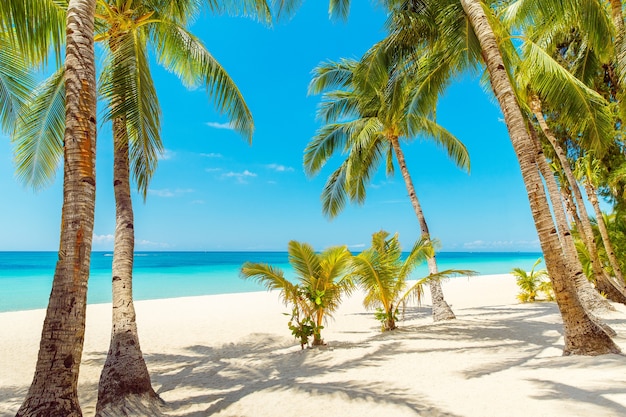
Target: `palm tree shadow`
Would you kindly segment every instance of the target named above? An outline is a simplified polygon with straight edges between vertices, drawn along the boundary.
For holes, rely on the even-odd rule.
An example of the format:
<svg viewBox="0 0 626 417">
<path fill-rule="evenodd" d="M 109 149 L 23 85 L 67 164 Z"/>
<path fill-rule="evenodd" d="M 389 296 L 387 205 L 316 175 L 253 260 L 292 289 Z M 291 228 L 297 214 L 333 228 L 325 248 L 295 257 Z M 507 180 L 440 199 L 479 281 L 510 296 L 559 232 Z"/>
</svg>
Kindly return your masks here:
<svg viewBox="0 0 626 417">
<path fill-rule="evenodd" d="M 558 346 L 562 328 L 559 322 L 547 323 L 536 319 L 555 312 L 555 306 L 544 304 L 530 307 L 491 307 L 471 310 L 457 320 L 404 327 L 354 342 L 338 342 L 330 340 L 327 348 L 300 351 L 291 340 L 266 334 L 252 335 L 241 342 L 217 348 L 203 345 L 190 346 L 180 355 L 155 354 L 146 358 L 152 371 L 154 385 L 160 394 L 176 396 L 168 404 L 170 415 L 197 417 L 218 413 L 254 394 L 288 391 L 294 397 L 303 392 L 315 397 L 344 396 L 352 402 L 365 401 L 372 404 L 406 407 L 419 415 L 454 416 L 450 412 L 435 405 L 426 393 L 416 393 L 415 389 L 391 382 L 358 380 L 348 371 L 384 366 L 389 358 L 400 355 L 450 351 L 455 353 L 472 352 L 487 353 L 491 350 L 507 349 L 506 359 L 497 361 L 489 360 L 461 371 L 464 379 L 471 379 L 525 365 L 546 349 Z M 332 355 L 333 350 L 344 350 L 363 349 L 355 355 Z M 428 308 L 410 312 L 414 318 L 430 317 Z M 427 348 L 429 340 L 443 341 L 445 347 Z M 318 382 L 320 377 L 331 374 L 333 382 Z M 495 313 L 501 316 L 496 320 L 489 320 Z M 339 357 L 348 358 L 338 363 Z"/>
<path fill-rule="evenodd" d="M 607 416 L 622 416 L 626 415 L 626 406 L 611 399 L 610 396 L 615 396 L 624 397 L 626 394 L 626 390 L 623 385 L 620 387 L 616 386 L 603 388 L 584 389 L 577 387 L 552 381 L 534 379 L 536 380 L 530 380 L 542 388 L 537 391 L 542 393 L 535 397 L 542 400 L 556 400 L 564 398 L 568 398 L 569 401 L 592 405 L 596 407 L 601 407 L 601 414 Z"/>
<path fill-rule="evenodd" d="M 288 391 L 292 395 L 304 393 L 317 397 L 341 396 L 350 400 L 407 407 L 418 414 L 455 417 L 454 414 L 439 409 L 427 399 L 399 386 L 391 386 L 387 383 L 346 378 L 335 382 L 316 382 L 316 378 L 330 373 L 341 375 L 344 371 L 369 367 L 382 366 L 386 357 L 400 353 L 400 347 L 380 346 L 370 353 L 338 364 L 334 360 L 333 349 L 355 348 L 364 346 L 359 344 L 348 346 L 301 350 L 270 335 L 261 334 L 235 345 L 216 348 L 205 346 L 191 346 L 186 349 L 187 354 L 177 355 L 152 355 L 146 359 L 152 369 L 162 369 L 166 372 L 152 372 L 154 385 L 159 387 L 159 395 L 173 391 L 190 393 L 167 404 L 171 415 L 190 417 L 208 416 L 219 412 L 253 394 L 261 392 L 266 393 Z M 169 368 L 177 371 L 168 372 Z"/>
</svg>

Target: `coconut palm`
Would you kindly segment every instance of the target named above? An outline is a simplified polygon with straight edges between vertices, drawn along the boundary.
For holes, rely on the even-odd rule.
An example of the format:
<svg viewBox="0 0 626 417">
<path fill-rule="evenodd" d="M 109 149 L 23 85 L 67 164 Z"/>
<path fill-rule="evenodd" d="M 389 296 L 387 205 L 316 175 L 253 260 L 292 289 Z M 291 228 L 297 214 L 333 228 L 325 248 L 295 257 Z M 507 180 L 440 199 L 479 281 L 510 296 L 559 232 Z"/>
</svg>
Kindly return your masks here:
<svg viewBox="0 0 626 417">
<path fill-rule="evenodd" d="M 240 273 L 243 279 L 251 279 L 263 285 L 269 290 L 279 290 L 281 298 L 286 305 L 292 307 L 292 316 L 289 326 L 296 336 L 300 338 L 302 347 L 307 343 L 309 335 L 313 335 L 313 346 L 325 344 L 320 333 L 324 322 L 338 307 L 344 294 L 349 293 L 352 287 L 352 283 L 348 278 L 351 266 L 352 255 L 345 246 L 332 247 L 318 253 L 308 244 L 294 241 L 290 241 L 288 245 L 289 262 L 295 271 L 297 284 L 293 283 L 285 277 L 283 271 L 268 264 L 246 262 L 242 267 Z M 308 334 L 305 326 L 311 330 Z"/>
<path fill-rule="evenodd" d="M 394 156 L 399 166 L 424 240 L 430 240 L 430 232 L 410 175 L 400 141 L 411 141 L 419 135 L 431 138 L 438 145 L 444 148 L 457 166 L 469 171 L 469 157 L 465 146 L 442 127 L 429 118 L 408 108 L 415 78 L 406 76 L 394 71 L 391 57 L 382 50 L 374 48 L 364 59 L 362 63 L 352 60 L 324 63 L 316 68 L 309 89 L 312 94 L 324 92 L 323 99 L 318 115 L 325 124 L 307 146 L 304 155 L 304 166 L 308 175 L 316 175 L 335 152 L 343 152 L 347 154 L 346 160 L 329 177 L 322 193 L 323 212 L 332 218 L 342 210 L 347 199 L 362 204 L 366 196 L 366 188 L 381 160 L 385 160 L 387 173 L 392 175 Z M 439 281 L 434 280 L 430 283 L 433 306 L 433 317 L 435 321 L 455 318 L 454 314 L 444 299 Z M 428 260 L 429 272 L 435 276 L 438 272 L 434 254 Z"/>
<path fill-rule="evenodd" d="M 593 322 L 581 304 L 577 296 L 575 287 L 571 279 L 567 265 L 563 259 L 563 249 L 558 237 L 540 176 L 535 165 L 532 141 L 526 128 L 524 117 L 510 80 L 509 75 L 498 46 L 498 42 L 490 22 L 480 1 L 476 0 L 461 0 L 461 4 L 471 26 L 480 43 L 494 93 L 502 110 L 509 133 L 520 167 L 529 197 L 531 209 L 549 273 L 554 287 L 556 299 L 562 315 L 566 334 L 565 354 L 579 354 L 594 355 L 621 351 L 602 328 Z"/>
<path fill-rule="evenodd" d="M 204 45 L 186 29 L 186 22 L 201 11 L 198 2 L 188 1 L 172 3 L 168 1 L 100 1 L 98 3 L 96 40 L 104 42 L 108 58 L 101 77 L 100 90 L 108 105 L 105 119 L 112 120 L 114 144 L 114 184 L 116 203 L 116 228 L 113 265 L 113 324 L 110 348 L 100 380 L 97 410 L 97 414 L 114 413 L 130 404 L 137 405 L 136 397 L 145 400 L 143 404 L 155 414 L 159 399 L 151 386 L 150 379 L 140 348 L 132 299 L 132 272 L 134 245 L 134 224 L 130 186 L 131 169 L 140 191 L 145 197 L 148 185 L 156 167 L 158 155 L 162 150 L 159 128 L 160 111 L 148 63 L 147 54 L 150 47 L 154 50 L 160 63 L 178 75 L 189 86 L 204 85 L 215 100 L 216 108 L 229 117 L 234 128 L 251 140 L 253 125 L 250 113 L 240 93 L 226 72 L 210 54 Z M 57 127 L 61 125 L 58 110 L 63 100 L 59 84 L 62 79 L 59 72 L 52 75 L 34 96 L 31 112 L 26 114 L 18 136 L 19 148 L 32 151 L 20 153 L 19 167 L 25 179 L 40 185 L 54 173 L 54 151 L 60 142 Z M 264 20 L 270 17 L 265 1 L 243 1 L 242 9 L 248 13 L 257 12 Z M 215 12 L 225 11 L 224 5 L 209 3 Z"/>
<path fill-rule="evenodd" d="M 478 44 L 479 55 L 485 62 L 490 85 L 503 112 L 506 125 L 519 163 L 546 263 L 555 289 L 556 297 L 563 319 L 567 342 L 563 353 L 593 355 L 620 351 L 611 339 L 589 316 L 580 302 L 570 276 L 571 265 L 564 253 L 549 207 L 542 181 L 534 162 L 534 146 L 527 130 L 524 116 L 510 78 L 508 67 L 512 54 L 502 52 L 514 49 L 512 43 L 504 41 L 508 36 L 503 36 L 500 43 L 493 26 L 497 21 L 491 10 L 479 0 L 450 0 L 433 2 L 429 0 L 410 1 L 398 0 L 388 0 L 384 3 L 390 7 L 410 8 L 418 14 L 425 13 L 428 17 L 425 31 L 422 26 L 416 37 L 416 48 L 427 46 L 439 48 L 439 55 L 452 57 L 450 61 L 444 59 L 431 70 L 434 77 L 415 92 L 434 91 L 437 96 L 443 91 L 450 80 L 450 72 L 459 68 L 449 63 L 463 63 L 464 57 L 475 57 L 470 53 Z M 607 41 L 606 31 L 596 25 L 597 20 L 583 19 L 596 29 L 593 33 L 594 44 Z M 543 75 L 543 88 L 560 91 L 558 79 Z M 585 7 L 594 4 L 576 1 L 573 7 Z M 548 2 L 525 1 L 523 5 L 532 4 L 544 6 Z M 553 7 L 552 11 L 558 15 L 563 10 Z M 581 119 L 578 114 L 572 113 L 569 117 Z M 583 273 L 573 268 L 574 274 Z M 597 14 L 593 7 L 589 10 Z"/>
<path fill-rule="evenodd" d="M 371 247 L 354 257 L 352 277 L 365 292 L 364 306 L 369 309 L 377 308 L 376 318 L 381 321 L 383 331 L 395 330 L 399 310 L 412 298 L 416 298 L 420 302 L 424 289 L 424 285 L 433 280 L 439 280 L 453 274 L 472 275 L 473 271 L 448 270 L 429 275 L 412 283 L 408 282 L 415 267 L 430 257 L 435 256 L 431 241 L 422 239 L 417 241 L 410 252 L 404 259 L 397 233 L 390 237 L 388 232 L 380 231 L 373 234 Z"/>
<path fill-rule="evenodd" d="M 546 269 L 534 270 L 541 262 L 541 258 L 538 258 L 533 265 L 530 271 L 517 267 L 512 269 L 511 274 L 516 278 L 516 282 L 520 290 L 520 292 L 517 297 L 521 302 L 535 302 L 539 292 L 545 292 L 549 300 L 551 297 L 548 285 L 549 281 L 544 280 L 548 277 L 548 273 Z"/>
<path fill-rule="evenodd" d="M 81 416 L 77 393 L 78 370 L 81 361 L 85 326 L 86 298 L 93 230 L 95 195 L 96 94 L 94 43 L 94 17 L 96 0 L 70 0 L 67 5 L 67 20 L 60 19 L 58 14 L 45 14 L 57 7 L 50 1 L 40 8 L 35 2 L 10 1 L 1 3 L 0 18 L 4 25 L 15 28 L 16 38 L 21 50 L 28 52 L 30 48 L 41 57 L 50 51 L 37 48 L 51 39 L 49 32 L 37 30 L 42 26 L 67 29 L 65 53 L 65 126 L 63 139 L 64 171 L 63 202 L 59 251 L 50 298 L 44 322 L 34 378 L 25 399 L 18 412 L 17 416 Z M 20 13 L 23 9 L 40 14 Z M 59 32 L 52 36 L 63 37 Z"/>
<path fill-rule="evenodd" d="M 616 279 L 611 286 L 603 282 L 597 283 L 605 285 L 599 285 L 599 290 L 612 294 L 611 299 L 624 303 L 626 303 L 626 282 L 623 275 L 612 244 L 606 224 L 604 221 L 604 215 L 600 207 L 597 190 L 600 174 L 602 168 L 599 160 L 594 157 L 593 153 L 589 152 L 577 161 L 576 173 L 579 179 L 583 182 L 588 200 L 594 210 L 596 217 L 596 222 L 604 249 L 612 271 Z"/>
</svg>

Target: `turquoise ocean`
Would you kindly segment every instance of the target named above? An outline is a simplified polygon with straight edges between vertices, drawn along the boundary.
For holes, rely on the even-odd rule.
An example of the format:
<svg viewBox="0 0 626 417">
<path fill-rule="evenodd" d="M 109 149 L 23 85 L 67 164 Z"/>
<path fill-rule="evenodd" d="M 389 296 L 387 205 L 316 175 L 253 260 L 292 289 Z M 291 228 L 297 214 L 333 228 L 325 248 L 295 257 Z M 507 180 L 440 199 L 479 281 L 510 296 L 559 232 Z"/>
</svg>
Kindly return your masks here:
<svg viewBox="0 0 626 417">
<path fill-rule="evenodd" d="M 239 278 L 239 269 L 245 261 L 266 263 L 281 268 L 287 278 L 293 278 L 293 271 L 288 262 L 287 252 L 137 252 L 135 256 L 133 292 L 135 300 L 142 300 L 243 292 L 265 291 L 262 286 Z M 0 312 L 46 308 L 56 263 L 57 252 L 0 252 Z M 509 273 L 514 266 L 529 270 L 537 259 L 541 257 L 541 253 L 470 252 L 440 252 L 437 256 L 439 269 L 471 269 L 482 275 Z M 91 270 L 88 288 L 88 303 L 106 303 L 111 301 L 111 274 L 112 252 L 92 252 Z M 414 272 L 413 279 L 427 275 L 427 268 L 424 263 Z"/>
</svg>

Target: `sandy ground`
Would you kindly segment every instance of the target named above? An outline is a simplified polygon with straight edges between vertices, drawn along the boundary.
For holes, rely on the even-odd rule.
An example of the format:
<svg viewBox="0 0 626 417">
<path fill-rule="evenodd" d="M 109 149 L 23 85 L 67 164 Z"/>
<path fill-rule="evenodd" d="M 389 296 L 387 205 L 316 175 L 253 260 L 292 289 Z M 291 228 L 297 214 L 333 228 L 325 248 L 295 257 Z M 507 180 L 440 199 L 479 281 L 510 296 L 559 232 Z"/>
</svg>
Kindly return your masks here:
<svg viewBox="0 0 626 417">
<path fill-rule="evenodd" d="M 398 331 L 380 334 L 378 322 L 362 307 L 360 293 L 348 298 L 323 331 L 327 347 L 302 351 L 286 327 L 288 309 L 279 303 L 276 293 L 248 293 L 137 302 L 138 325 L 143 350 L 155 389 L 167 404 L 166 413 L 175 416 L 359 416 L 455 416 L 472 417 L 507 416 L 626 416 L 626 356 L 614 355 L 595 357 L 562 357 L 562 324 L 555 303 L 517 304 L 515 280 L 509 274 L 453 279 L 443 284 L 445 296 L 459 318 L 453 321 L 433 324 L 428 305 L 408 309 Z M 0 416 L 14 416 L 33 377 L 44 310 L 0 313 Z M 110 304 L 89 305 L 84 353 L 79 386 L 81 406 L 86 417 L 94 414 L 98 380 L 108 346 L 110 326 Z M 619 333 L 615 340 L 626 353 L 626 307 L 616 305 L 619 311 L 603 317 Z"/>
</svg>

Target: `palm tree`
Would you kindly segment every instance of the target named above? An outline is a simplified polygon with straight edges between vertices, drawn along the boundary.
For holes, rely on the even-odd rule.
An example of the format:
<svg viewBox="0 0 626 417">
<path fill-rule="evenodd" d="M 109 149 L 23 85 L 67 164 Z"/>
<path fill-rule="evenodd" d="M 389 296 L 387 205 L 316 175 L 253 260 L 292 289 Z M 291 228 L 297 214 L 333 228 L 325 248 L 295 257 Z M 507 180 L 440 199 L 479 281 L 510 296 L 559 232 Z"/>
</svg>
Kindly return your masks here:
<svg viewBox="0 0 626 417">
<path fill-rule="evenodd" d="M 373 234 L 371 247 L 354 257 L 354 269 L 352 276 L 365 291 L 364 306 L 369 309 L 377 308 L 376 316 L 382 323 L 382 331 L 388 331 L 396 329 L 396 321 L 400 307 L 404 307 L 413 296 L 420 302 L 423 294 L 423 286 L 433 280 L 439 280 L 452 274 L 472 275 L 473 271 L 448 270 L 429 275 L 416 281 L 409 286 L 407 281 L 415 267 L 435 254 L 430 240 L 419 239 L 404 260 L 397 233 L 390 237 L 388 232 L 380 231 Z"/>
<path fill-rule="evenodd" d="M 222 67 L 209 53 L 201 42 L 185 29 L 185 22 L 199 12 L 196 1 L 179 2 L 176 9 L 167 1 L 150 2 L 140 1 L 119 1 L 115 4 L 104 4 L 98 16 L 105 25 L 97 39 L 107 41 L 112 59 L 103 89 L 104 95 L 109 101 L 109 118 L 113 119 L 114 143 L 114 184 L 116 203 L 116 227 L 113 262 L 113 324 L 110 348 L 100 379 L 97 410 L 98 414 L 125 407 L 127 403 L 136 404 L 132 397 L 146 398 L 148 404 L 155 405 L 159 400 L 151 385 L 148 371 L 140 349 L 132 297 L 132 274 L 134 243 L 134 220 L 130 187 L 130 165 L 138 185 L 145 198 L 149 181 L 156 167 L 157 155 L 162 149 L 159 131 L 159 109 L 147 59 L 147 47 L 152 44 L 160 62 L 190 84 L 204 84 L 215 99 L 218 110 L 227 114 L 235 128 L 251 140 L 253 125 L 251 115 L 239 91 Z"/>
<path fill-rule="evenodd" d="M 228 115 L 234 128 L 251 140 L 253 125 L 250 113 L 240 93 L 228 75 L 200 41 L 187 31 L 185 23 L 199 12 L 199 3 L 192 1 L 172 3 L 168 1 L 118 1 L 109 3 L 102 0 L 98 2 L 97 17 L 98 29 L 94 39 L 107 42 L 108 60 L 101 76 L 101 91 L 108 104 L 108 111 L 105 118 L 113 121 L 114 141 L 114 184 L 116 203 L 116 228 L 113 265 L 113 324 L 110 348 L 100 380 L 97 409 L 99 415 L 142 404 L 133 398 L 143 399 L 143 405 L 154 414 L 159 400 L 151 386 L 149 374 L 140 349 L 132 297 L 132 272 L 134 245 L 134 224 L 130 184 L 130 168 L 145 199 L 148 185 L 156 167 L 157 157 L 162 148 L 159 130 L 159 107 L 147 59 L 148 47 L 152 45 L 160 62 L 174 72 L 190 86 L 205 85 L 214 98 L 218 110 Z M 62 125 L 58 110 L 63 100 L 60 73 L 56 73 L 48 79 L 34 96 L 30 112 L 24 115 L 18 134 L 19 148 L 26 151 L 19 154 L 19 169 L 25 179 L 37 185 L 44 183 L 54 171 L 55 153 L 59 144 L 58 126 Z M 262 19 L 270 19 L 265 1 L 251 0 L 240 6 L 248 13 L 257 12 Z M 209 3 L 214 12 L 226 11 L 224 5 Z"/>
<path fill-rule="evenodd" d="M 44 323 L 34 378 L 17 416 L 81 416 L 77 393 L 78 370 L 81 361 L 85 326 L 86 298 L 93 230 L 95 195 L 96 94 L 94 44 L 93 39 L 94 17 L 96 0 L 70 0 L 67 9 L 67 39 L 65 53 L 65 88 L 64 185 L 59 256 L 56 266 L 50 298 Z M 25 2 L 3 2 L 2 19 L 6 25 L 8 15 L 12 18 L 20 14 L 15 12 Z M 18 20 L 13 23 L 19 31 L 30 27 Z M 33 45 L 37 45 L 41 37 L 33 36 Z M 35 19 L 44 17 L 35 15 L 29 18 Z M 38 50 L 44 56 L 49 51 Z"/>
<path fill-rule="evenodd" d="M 343 295 L 349 293 L 352 287 L 352 283 L 348 278 L 351 266 L 352 255 L 345 246 L 332 247 L 318 253 L 308 244 L 294 241 L 290 241 L 288 245 L 289 262 L 295 270 L 297 285 L 284 277 L 283 271 L 268 264 L 246 262 L 241 269 L 241 276 L 245 279 L 251 279 L 263 285 L 269 290 L 279 290 L 281 298 L 286 305 L 291 305 L 293 309 L 290 327 L 296 336 L 300 337 L 302 333 L 297 333 L 293 328 L 293 323 L 306 325 L 310 323 L 314 346 L 325 344 L 320 334 L 325 319 L 337 310 Z M 307 342 L 308 336 L 301 340 L 302 347 Z"/>
<path fill-rule="evenodd" d="M 498 45 L 497 39 L 482 5 L 479 0 L 461 0 L 461 4 L 471 26 L 481 46 L 492 88 L 501 107 L 513 146 L 522 172 L 522 176 L 528 193 L 531 209 L 548 269 L 553 285 L 556 297 L 564 322 L 566 343 L 564 349 L 564 354 L 577 354 L 594 355 L 621 351 L 610 338 L 589 316 L 578 299 L 575 287 L 569 275 L 570 271 L 563 260 L 563 249 L 556 231 L 541 179 L 535 165 L 533 147 L 525 122 Z"/>
<path fill-rule="evenodd" d="M 431 137 L 437 144 L 445 149 L 452 160 L 460 167 L 469 170 L 469 158 L 466 148 L 452 135 L 433 121 L 419 113 L 410 111 L 409 104 L 415 78 L 403 76 L 393 70 L 389 55 L 375 47 L 361 64 L 352 60 L 343 60 L 337 63 L 331 62 L 320 65 L 314 71 L 315 75 L 309 87 L 311 93 L 325 92 L 318 116 L 327 124 L 321 128 L 305 149 L 304 161 L 305 171 L 310 175 L 316 175 L 334 153 L 340 151 L 347 153 L 347 157 L 340 167 L 331 174 L 322 193 L 323 212 L 331 218 L 337 215 L 345 205 L 346 199 L 363 204 L 366 196 L 366 188 L 382 159 L 386 160 L 387 174 L 393 174 L 393 156 L 398 162 L 424 241 L 430 240 L 430 232 L 406 164 L 400 141 L 408 141 L 419 135 Z M 439 281 L 433 279 L 430 283 L 433 307 L 433 317 L 435 321 L 453 319 L 455 315 L 445 301 Z M 435 254 L 427 259 L 430 274 L 438 275 Z"/>
<path fill-rule="evenodd" d="M 522 302 L 534 302 L 539 292 L 544 292 L 549 300 L 552 299 L 550 283 L 551 282 L 543 280 L 548 277 L 548 273 L 546 269 L 534 270 L 541 262 L 541 258 L 539 258 L 533 265 L 530 271 L 527 271 L 521 268 L 513 268 L 511 274 L 516 278 L 516 282 L 521 291 L 518 295 L 518 299 Z"/>
<path fill-rule="evenodd" d="M 599 282 L 599 290 L 611 294 L 611 299 L 622 303 L 626 303 L 626 282 L 623 275 L 613 247 L 599 202 L 597 191 L 597 186 L 601 170 L 600 161 L 594 157 L 593 153 L 589 152 L 585 155 L 577 160 L 576 172 L 579 179 L 583 182 L 588 200 L 594 210 L 596 217 L 596 221 L 607 258 L 617 282 Z"/>
</svg>

